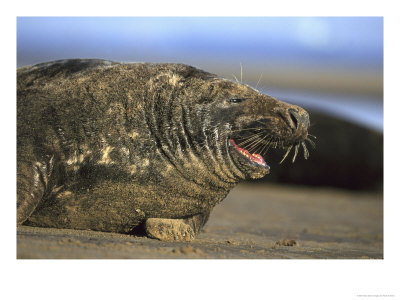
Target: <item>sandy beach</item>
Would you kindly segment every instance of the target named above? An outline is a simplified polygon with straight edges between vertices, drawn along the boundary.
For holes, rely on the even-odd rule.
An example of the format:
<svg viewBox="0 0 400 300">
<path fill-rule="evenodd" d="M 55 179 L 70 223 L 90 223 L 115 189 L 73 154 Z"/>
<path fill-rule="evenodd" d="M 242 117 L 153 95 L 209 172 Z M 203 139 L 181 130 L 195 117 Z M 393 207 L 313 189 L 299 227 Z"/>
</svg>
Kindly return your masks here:
<svg viewBox="0 0 400 300">
<path fill-rule="evenodd" d="M 120 259 L 124 258 L 143 259 L 180 259 L 184 258 L 197 259 L 352 259 L 383 259 L 383 198 L 380 192 L 356 192 L 338 189 L 268 184 L 259 185 L 241 184 L 232 191 L 225 200 L 214 209 L 208 222 L 198 237 L 193 242 L 163 242 L 141 236 L 89 231 L 21 226 L 17 230 L 17 259 L 70 259 Z"/>
</svg>

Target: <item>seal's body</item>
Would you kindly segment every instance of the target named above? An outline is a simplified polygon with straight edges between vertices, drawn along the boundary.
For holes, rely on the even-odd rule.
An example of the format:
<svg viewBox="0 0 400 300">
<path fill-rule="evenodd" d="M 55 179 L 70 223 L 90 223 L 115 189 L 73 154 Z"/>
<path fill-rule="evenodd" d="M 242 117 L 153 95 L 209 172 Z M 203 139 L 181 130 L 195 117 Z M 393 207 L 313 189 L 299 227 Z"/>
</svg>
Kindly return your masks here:
<svg viewBox="0 0 400 300">
<path fill-rule="evenodd" d="M 17 72 L 17 224 L 48 227 L 86 229 L 117 232 L 129 232 L 142 223 L 149 236 L 165 240 L 178 239 L 190 241 L 205 223 L 211 210 L 240 180 L 262 177 L 270 171 L 261 154 L 248 152 L 274 145 L 290 150 L 294 144 L 297 153 L 300 144 L 306 149 L 304 142 L 307 138 L 309 122 L 307 113 L 302 109 L 261 94 L 247 85 L 239 84 L 183 64 L 123 64 L 100 60 L 65 60 L 21 68 Z"/>
</svg>

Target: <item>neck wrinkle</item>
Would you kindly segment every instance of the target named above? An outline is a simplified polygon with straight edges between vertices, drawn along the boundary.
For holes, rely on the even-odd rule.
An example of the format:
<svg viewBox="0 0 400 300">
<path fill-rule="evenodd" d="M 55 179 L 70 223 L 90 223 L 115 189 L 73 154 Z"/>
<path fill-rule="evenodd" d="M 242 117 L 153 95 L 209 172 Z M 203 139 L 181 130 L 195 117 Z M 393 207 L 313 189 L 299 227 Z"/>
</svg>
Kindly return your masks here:
<svg viewBox="0 0 400 300">
<path fill-rule="evenodd" d="M 189 155 L 193 165 L 201 164 L 203 168 L 207 170 L 208 175 L 212 176 L 211 182 L 214 186 L 219 187 L 224 189 L 231 188 L 231 186 L 237 182 L 232 180 L 232 179 L 226 176 L 221 176 L 220 172 L 216 172 L 215 167 L 220 168 L 219 164 L 211 154 L 211 150 L 208 145 L 207 141 L 207 137 L 204 131 L 204 127 L 202 128 L 201 133 L 194 133 L 193 126 L 190 120 L 190 114 L 188 110 L 181 103 L 181 120 L 180 124 L 184 138 L 187 143 L 189 147 L 189 151 L 187 151 L 187 155 Z M 200 140 L 205 140 L 204 144 L 199 143 L 199 136 L 204 137 Z M 210 160 L 214 162 L 214 167 L 210 167 L 208 163 Z M 193 157 L 196 160 L 193 162 Z"/>
<path fill-rule="evenodd" d="M 177 108 L 167 104 L 168 108 L 164 106 L 166 114 L 160 115 L 156 106 L 156 101 L 151 102 L 146 118 L 147 125 L 151 135 L 155 140 L 162 157 L 172 165 L 173 165 L 182 178 L 197 185 L 206 190 L 212 190 L 219 193 L 222 191 L 229 191 L 232 187 L 233 183 L 229 183 L 210 173 L 204 161 L 202 156 L 198 157 L 193 149 L 196 149 L 196 144 L 191 142 L 190 131 L 184 129 L 184 119 L 172 121 L 170 111 Z M 179 141 L 179 136 L 188 143 L 183 149 Z M 178 128 L 178 133 L 173 131 Z M 174 130 L 174 125 L 178 125 Z M 212 177 L 210 181 L 210 174 Z"/>
<path fill-rule="evenodd" d="M 245 179 L 246 177 L 244 173 L 239 169 L 232 159 L 229 152 L 228 143 L 228 135 L 226 134 L 222 134 L 224 135 L 219 136 L 218 144 L 222 146 L 216 148 L 218 152 L 218 157 L 219 159 L 221 164 L 229 175 L 232 178 L 237 182 L 238 182 Z"/>
</svg>

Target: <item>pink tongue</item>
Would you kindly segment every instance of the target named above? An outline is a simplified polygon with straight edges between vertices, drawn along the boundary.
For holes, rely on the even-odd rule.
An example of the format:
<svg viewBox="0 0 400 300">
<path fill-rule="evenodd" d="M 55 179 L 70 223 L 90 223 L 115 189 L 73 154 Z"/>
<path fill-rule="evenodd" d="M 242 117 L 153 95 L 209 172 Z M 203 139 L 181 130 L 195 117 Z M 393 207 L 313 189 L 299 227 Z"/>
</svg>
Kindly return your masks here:
<svg viewBox="0 0 400 300">
<path fill-rule="evenodd" d="M 257 154 L 258 153 L 250 154 L 247 150 L 236 145 L 236 144 L 233 139 L 230 139 L 229 142 L 233 145 L 234 145 L 237 150 L 242 154 L 246 156 L 251 160 L 261 165 L 266 166 L 266 164 L 261 155 Z"/>
</svg>

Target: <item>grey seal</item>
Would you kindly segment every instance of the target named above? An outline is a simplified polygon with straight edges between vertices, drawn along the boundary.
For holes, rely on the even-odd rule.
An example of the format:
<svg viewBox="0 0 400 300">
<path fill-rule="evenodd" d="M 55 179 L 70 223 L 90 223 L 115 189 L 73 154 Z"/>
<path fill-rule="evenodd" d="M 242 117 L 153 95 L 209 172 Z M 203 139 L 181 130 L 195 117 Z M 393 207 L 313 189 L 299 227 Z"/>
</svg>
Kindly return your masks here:
<svg viewBox="0 0 400 300">
<path fill-rule="evenodd" d="M 300 107 L 282 102 L 261 93 L 247 85 L 228 80 L 184 64 L 117 63 L 103 60 L 84 60 L 78 59 L 51 62 L 17 69 L 17 224 L 46 227 L 82 229 L 127 233 L 142 225 L 148 236 L 162 240 L 192 240 L 206 222 L 213 207 L 223 199 L 234 186 L 243 180 L 263 177 L 271 170 L 262 155 L 269 146 L 286 149 L 286 156 L 293 150 L 295 158 L 302 145 L 306 159 L 308 154 L 305 143 L 308 139 L 309 117 L 307 112 Z"/>
</svg>

